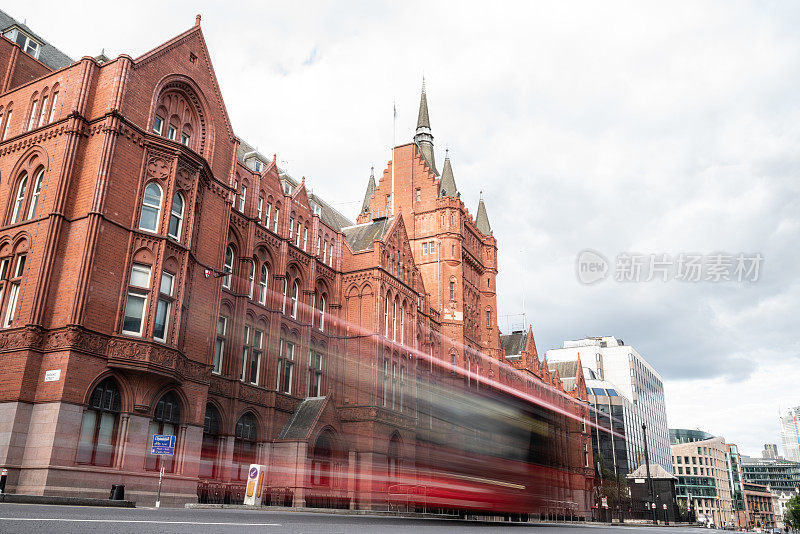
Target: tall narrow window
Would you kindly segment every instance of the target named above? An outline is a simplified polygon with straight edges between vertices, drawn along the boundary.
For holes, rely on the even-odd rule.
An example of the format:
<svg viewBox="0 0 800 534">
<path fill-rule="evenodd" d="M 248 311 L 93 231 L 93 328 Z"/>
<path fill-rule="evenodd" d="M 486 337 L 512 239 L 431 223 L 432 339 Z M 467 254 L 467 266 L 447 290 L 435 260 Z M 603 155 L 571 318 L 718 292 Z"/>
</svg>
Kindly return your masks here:
<svg viewBox="0 0 800 534">
<path fill-rule="evenodd" d="M 334 245 L 332 242 L 330 245 L 329 264 L 328 262 L 329 266 L 332 266 L 334 258 Z"/>
<path fill-rule="evenodd" d="M 316 255 L 319 256 L 321 253 L 321 246 L 322 240 L 321 236 L 318 236 L 316 251 Z"/>
<path fill-rule="evenodd" d="M 304 227 L 303 236 L 303 245 L 302 247 L 304 251 L 307 251 L 308 231 L 308 227 Z"/>
<path fill-rule="evenodd" d="M 222 369 L 223 360 L 227 330 L 227 324 L 228 320 L 227 316 L 219 315 L 216 331 L 216 339 L 213 360 L 213 367 L 212 372 L 216 374 L 220 374 Z"/>
<path fill-rule="evenodd" d="M 295 346 L 292 342 L 281 340 L 281 350 L 278 362 L 278 383 L 277 387 L 278 391 L 287 394 L 291 394 L 292 379 L 293 375 L 294 355 Z"/>
<path fill-rule="evenodd" d="M 427 255 L 428 253 L 427 242 L 423 242 L 425 243 L 422 243 L 422 253 L 423 255 Z"/>
<path fill-rule="evenodd" d="M 255 274 L 255 261 L 251 260 L 250 264 L 248 280 L 248 298 L 253 299 L 254 292 Z"/>
<path fill-rule="evenodd" d="M 250 335 L 251 329 L 249 325 L 245 325 L 244 328 L 243 345 L 241 361 L 240 376 L 240 381 L 246 381 L 249 361 L 250 347 Z"/>
<path fill-rule="evenodd" d="M 260 222 L 261 222 L 263 213 L 263 201 L 264 201 L 263 197 L 259 196 L 257 203 L 257 217 L 259 221 Z"/>
<path fill-rule="evenodd" d="M 172 204 L 169 227 L 168 236 L 178 241 L 180 241 L 182 226 L 184 207 L 184 202 L 181 193 L 178 192 L 174 195 Z"/>
<path fill-rule="evenodd" d="M 174 471 L 174 456 L 160 455 L 154 455 L 150 454 L 154 435 L 164 435 L 177 436 L 177 431 L 180 420 L 180 405 L 176 395 L 171 392 L 163 396 L 157 403 L 153 418 L 150 423 L 149 428 L 149 437 L 146 448 L 145 469 L 149 471 L 159 471 L 163 465 L 164 471 L 170 473 Z M 179 445 L 176 438 L 175 450 L 179 450 Z"/>
<path fill-rule="evenodd" d="M 405 321 L 405 308 L 406 307 L 402 306 L 400 312 L 400 341 L 402 345 L 404 343 Z"/>
<path fill-rule="evenodd" d="M 401 366 L 400 369 L 399 381 L 398 396 L 398 410 L 402 412 L 404 405 L 404 398 L 405 376 L 405 367 Z"/>
<path fill-rule="evenodd" d="M 320 331 L 324 331 L 325 327 L 326 300 L 324 293 L 320 298 L 319 307 L 319 324 L 318 326 Z"/>
<path fill-rule="evenodd" d="M 276 234 L 278 232 L 279 222 L 279 217 L 280 211 L 279 207 L 276 207 L 274 213 L 274 223 L 273 230 Z"/>
<path fill-rule="evenodd" d="M 263 264 L 261 270 L 260 282 L 259 295 L 259 303 L 265 306 L 266 302 L 268 283 L 268 269 L 266 264 Z"/>
<path fill-rule="evenodd" d="M 492 311 L 488 310 L 486 312 L 486 327 L 489 328 L 491 327 L 491 312 Z"/>
<path fill-rule="evenodd" d="M 388 360 L 384 360 L 383 365 L 383 378 L 382 383 L 381 404 L 383 407 L 387 407 L 389 392 L 389 364 Z"/>
<path fill-rule="evenodd" d="M 145 188 L 141 211 L 139 227 L 140 229 L 152 232 L 158 232 L 158 222 L 160 218 L 160 214 L 162 197 L 162 192 L 161 187 L 157 184 L 151 181 Z"/>
<path fill-rule="evenodd" d="M 201 451 L 198 477 L 202 479 L 214 478 L 218 476 L 218 467 L 217 460 L 219 448 L 220 432 L 219 414 L 215 407 L 210 403 L 206 405 Z"/>
<path fill-rule="evenodd" d="M 91 394 L 89 405 L 83 414 L 76 461 L 79 464 L 86 464 L 98 466 L 111 466 L 116 439 L 116 431 L 121 405 L 119 391 L 115 382 L 112 378 L 107 378 L 100 383 Z"/>
<path fill-rule="evenodd" d="M 391 386 L 391 409 L 395 410 L 396 406 L 396 400 L 397 378 L 397 363 L 392 363 Z"/>
<path fill-rule="evenodd" d="M 157 115 L 156 115 L 154 119 L 153 128 L 153 133 L 157 134 L 158 135 L 162 135 L 163 127 L 163 118 Z"/>
<path fill-rule="evenodd" d="M 6 138 L 8 131 L 8 126 L 10 123 L 12 115 L 13 110 L 9 110 L 6 115 L 6 120 L 3 126 L 2 136 L 0 136 L 0 140 L 4 141 Z"/>
<path fill-rule="evenodd" d="M 295 246 L 299 247 L 300 249 L 301 237 L 301 223 L 299 222 L 297 224 L 296 239 Z"/>
<path fill-rule="evenodd" d="M 235 472 L 233 478 L 240 481 L 247 480 L 250 465 L 256 462 L 257 438 L 257 427 L 255 417 L 250 413 L 245 413 L 239 420 L 236 425 L 234 442 L 233 461 Z"/>
<path fill-rule="evenodd" d="M 398 301 L 399 300 L 395 299 L 393 304 L 392 317 L 392 340 L 395 341 L 397 340 L 398 319 Z"/>
<path fill-rule="evenodd" d="M 323 257 L 322 259 L 323 263 L 327 263 L 327 242 L 326 240 L 323 244 Z"/>
<path fill-rule="evenodd" d="M 186 146 L 188 146 L 190 141 L 190 135 L 184 132 L 182 134 L 181 132 L 180 143 Z"/>
<path fill-rule="evenodd" d="M 450 291 L 450 300 L 452 301 L 456 299 L 456 286 L 455 281 L 450 281 L 449 285 Z"/>
<path fill-rule="evenodd" d="M 239 199 L 239 210 L 240 212 L 244 212 L 245 210 L 247 187 L 243 184 L 242 183 Z"/>
<path fill-rule="evenodd" d="M 308 397 L 319 397 L 322 393 L 323 359 L 323 354 L 313 351 L 310 353 L 309 376 L 309 388 Z"/>
<path fill-rule="evenodd" d="M 131 267 L 130 279 L 123 324 L 122 333 L 141 336 L 144 323 L 144 318 L 146 311 L 150 284 L 151 266 L 135 263 Z"/>
<path fill-rule="evenodd" d="M 284 315 L 286 314 L 286 307 L 288 296 L 288 274 L 284 279 L 283 283 L 282 306 L 281 310 Z"/>
<path fill-rule="evenodd" d="M 156 316 L 153 333 L 154 339 L 162 342 L 166 341 L 168 332 L 171 307 L 173 299 L 173 293 L 174 275 L 167 272 L 162 272 Z"/>
<path fill-rule="evenodd" d="M 264 226 L 267 228 L 271 227 L 270 226 L 271 216 L 272 204 L 268 202 L 266 206 L 265 215 Z"/>
<path fill-rule="evenodd" d="M 16 266 L 14 270 L 13 275 L 9 283 L 9 299 L 7 305 L 6 314 L 3 323 L 3 327 L 8 327 L 13 326 L 16 313 L 16 309 L 18 301 L 20 286 L 26 260 L 26 254 L 22 254 L 17 257 Z"/>
<path fill-rule="evenodd" d="M 389 329 L 389 296 L 388 293 L 385 300 L 384 315 L 384 334 L 388 339 Z"/>
<path fill-rule="evenodd" d="M 293 240 L 294 230 L 294 218 L 290 216 L 289 227 L 289 235 L 288 233 L 289 240 Z"/>
<path fill-rule="evenodd" d="M 263 342 L 264 332 L 260 330 L 255 330 L 253 334 L 253 338 L 251 358 L 250 375 L 249 379 L 251 384 L 258 385 L 259 382 L 260 367 L 263 351 Z"/>
<path fill-rule="evenodd" d="M 293 284 L 292 291 L 291 313 L 291 317 L 296 319 L 297 317 L 298 306 L 299 294 L 299 284 L 296 279 Z"/>
<path fill-rule="evenodd" d="M 173 141 L 176 139 L 177 129 L 174 125 L 170 124 L 168 127 L 167 136 L 168 139 Z"/>
<path fill-rule="evenodd" d="M 49 116 L 48 123 L 52 123 L 54 119 L 55 116 L 59 93 L 55 92 L 53 95 L 50 112 Z"/>
<path fill-rule="evenodd" d="M 227 246 L 224 262 L 223 271 L 225 274 L 223 278 L 223 287 L 230 289 L 231 285 L 231 280 L 232 276 L 231 274 L 233 270 L 234 252 L 232 246 Z"/>
<path fill-rule="evenodd" d="M 48 96 L 44 96 L 42 100 L 41 109 L 41 111 L 38 120 L 37 127 L 43 126 L 46 116 L 47 104 L 48 100 Z"/>
<path fill-rule="evenodd" d="M 37 207 L 42 185 L 44 174 L 44 169 L 41 169 L 36 176 L 34 180 L 34 187 L 31 198 L 30 205 L 27 218 L 31 219 L 35 217 Z"/>
<path fill-rule="evenodd" d="M 32 104 L 31 114 L 29 120 L 28 126 L 28 130 L 32 130 L 36 126 L 37 118 L 37 110 L 38 100 L 34 100 Z"/>
<path fill-rule="evenodd" d="M 14 205 L 11 218 L 11 225 L 19 222 L 22 213 L 25 196 L 27 185 L 27 175 L 23 175 L 22 179 L 20 180 Z"/>
</svg>

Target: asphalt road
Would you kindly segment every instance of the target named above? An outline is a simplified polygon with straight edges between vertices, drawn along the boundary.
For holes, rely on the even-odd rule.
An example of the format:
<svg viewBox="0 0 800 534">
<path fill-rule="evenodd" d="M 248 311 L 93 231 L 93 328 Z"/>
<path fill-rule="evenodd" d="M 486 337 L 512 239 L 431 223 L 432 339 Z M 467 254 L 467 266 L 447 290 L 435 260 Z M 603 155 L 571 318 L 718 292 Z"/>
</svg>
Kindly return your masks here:
<svg viewBox="0 0 800 534">
<path fill-rule="evenodd" d="M 337 515 L 329 514 L 257 510 L 203 510 L 138 508 L 134 509 L 14 504 L 1 503 L 0 508 L 0 533 L 19 534 L 80 533 L 146 534 L 255 533 L 272 533 L 327 534 L 421 532 L 447 533 L 452 532 L 461 534 L 465 532 L 487 534 L 498 532 L 509 533 L 534 532 L 538 534 L 655 534 L 657 527 L 623 527 L 596 525 L 559 525 L 496 523 L 437 519 L 414 519 L 394 517 Z M 658 528 L 658 534 L 702 534 L 707 531 L 694 528 Z"/>
</svg>

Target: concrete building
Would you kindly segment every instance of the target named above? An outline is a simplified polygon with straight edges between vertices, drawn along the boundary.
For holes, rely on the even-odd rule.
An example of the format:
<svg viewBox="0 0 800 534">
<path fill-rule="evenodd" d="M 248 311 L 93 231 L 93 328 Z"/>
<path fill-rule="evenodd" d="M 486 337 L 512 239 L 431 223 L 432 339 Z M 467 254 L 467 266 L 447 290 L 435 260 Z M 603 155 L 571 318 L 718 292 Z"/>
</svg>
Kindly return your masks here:
<svg viewBox="0 0 800 534">
<path fill-rule="evenodd" d="M 597 337 L 564 342 L 563 348 L 547 350 L 546 356 L 547 362 L 575 361 L 580 358 L 585 368 L 591 369 L 595 378 L 613 384 L 615 392 L 627 399 L 631 406 L 624 419 L 628 462 L 631 469 L 640 466 L 644 459 L 644 444 L 642 432 L 642 423 L 647 425 L 648 450 L 651 463 L 658 463 L 670 473 L 673 469 L 670 452 L 669 432 L 666 413 L 663 381 L 660 375 L 635 348 L 614 337 Z"/>
<path fill-rule="evenodd" d="M 586 515 L 592 486 L 591 453 L 580 417 L 566 417 L 570 409 L 583 414 L 584 404 L 565 394 L 560 380 L 545 368 L 522 373 L 502 353 L 496 321 L 497 246 L 482 199 L 473 218 L 458 194 L 449 157 L 440 177 L 435 167 L 426 96 L 423 89 L 415 141 L 396 148 L 394 159 L 378 184 L 372 177 L 356 224 L 277 166 L 277 155 L 265 156 L 235 135 L 199 22 L 139 57 L 85 57 L 73 62 L 21 24 L 2 13 L 0 45 L 0 275 L 0 465 L 9 467 L 8 491 L 33 494 L 107 496 L 111 484 L 122 483 L 133 500 L 153 503 L 160 470 L 164 468 L 163 504 L 194 502 L 203 482 L 242 487 L 251 462 L 269 465 L 267 484 L 284 489 L 295 507 L 334 503 L 357 508 L 386 507 L 391 486 L 420 476 L 419 464 L 438 474 L 438 444 L 492 452 L 502 438 L 505 458 L 520 454 L 509 433 L 478 428 L 475 417 L 459 426 L 443 424 L 455 418 L 433 402 L 433 395 L 446 390 L 461 400 L 498 392 L 518 398 L 538 397 L 559 410 L 535 407 L 541 423 L 523 447 L 536 446 L 537 472 L 546 477 L 561 515 Z M 157 433 L 177 437 L 174 457 L 153 455 L 149 446 Z M 476 462 L 462 462 L 457 466 L 478 469 Z"/>
<path fill-rule="evenodd" d="M 678 478 L 677 487 L 678 498 L 692 507 L 696 514 L 697 518 L 721 527 L 735 526 L 735 516 L 732 504 L 732 495 L 729 476 L 728 447 L 724 439 L 699 430 L 669 429 L 673 444 L 671 448 L 675 471 Z"/>
<path fill-rule="evenodd" d="M 743 491 L 744 485 L 744 480 L 741 467 L 741 458 L 738 450 L 738 446 L 734 444 L 727 444 L 727 462 L 729 484 L 731 492 L 731 504 L 734 515 L 735 521 L 737 527 L 742 527 L 746 525 L 746 519 L 744 495 Z"/>
<path fill-rule="evenodd" d="M 762 458 L 767 459 L 778 459 L 779 457 L 778 448 L 777 444 L 764 444 L 764 448 L 762 451 Z"/>
<path fill-rule="evenodd" d="M 745 482 L 769 486 L 772 491 L 781 492 L 794 492 L 796 488 L 800 487 L 800 463 L 786 460 L 776 459 L 750 458 L 752 457 L 742 456 L 742 472 Z"/>
<path fill-rule="evenodd" d="M 796 406 L 788 410 L 780 419 L 782 444 L 784 452 L 785 459 L 791 461 L 800 462 L 800 406 Z"/>
</svg>

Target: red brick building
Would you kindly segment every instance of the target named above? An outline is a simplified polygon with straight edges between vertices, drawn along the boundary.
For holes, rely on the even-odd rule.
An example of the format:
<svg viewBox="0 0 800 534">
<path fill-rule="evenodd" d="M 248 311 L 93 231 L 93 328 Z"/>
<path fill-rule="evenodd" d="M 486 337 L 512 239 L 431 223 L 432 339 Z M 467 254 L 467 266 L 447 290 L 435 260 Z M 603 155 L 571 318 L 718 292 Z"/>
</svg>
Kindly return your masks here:
<svg viewBox="0 0 800 534">
<path fill-rule="evenodd" d="M 424 88 L 415 143 L 400 146 L 378 184 L 371 178 L 362 213 L 354 224 L 277 167 L 277 156 L 265 157 L 234 135 L 198 20 L 192 28 L 140 57 L 66 59 L 26 27 L 4 15 L 0 50 L 0 213 L 0 351 L 6 367 L 0 379 L 0 463 L 10 469 L 8 489 L 19 493 L 105 496 L 112 483 L 123 483 L 132 499 L 152 502 L 160 468 L 165 470 L 163 503 L 195 502 L 199 481 L 242 482 L 251 462 L 269 466 L 268 486 L 289 489 L 293 505 L 386 506 L 387 498 L 423 475 L 421 465 L 434 465 L 442 443 L 459 441 L 460 431 L 435 404 L 446 384 L 450 397 L 493 390 L 519 398 L 545 399 L 536 409 L 547 422 L 540 439 L 579 452 L 547 451 L 547 462 L 563 472 L 553 484 L 569 493 L 570 512 L 585 513 L 592 474 L 567 412 L 575 411 L 557 379 L 538 361 L 522 374 L 506 363 L 496 319 L 497 247 L 482 200 L 474 220 L 458 195 L 449 158 L 440 177 L 436 169 Z M 177 435 L 174 457 L 151 456 L 149 446 L 155 433 Z M 487 448 L 485 436 L 473 442 Z"/>
</svg>

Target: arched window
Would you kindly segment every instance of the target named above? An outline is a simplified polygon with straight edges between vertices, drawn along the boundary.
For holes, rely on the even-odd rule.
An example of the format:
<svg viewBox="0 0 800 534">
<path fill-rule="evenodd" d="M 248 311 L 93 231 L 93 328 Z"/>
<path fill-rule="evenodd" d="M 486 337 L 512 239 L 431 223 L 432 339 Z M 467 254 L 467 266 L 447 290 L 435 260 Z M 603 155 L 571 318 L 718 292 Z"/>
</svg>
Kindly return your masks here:
<svg viewBox="0 0 800 534">
<path fill-rule="evenodd" d="M 160 215 L 162 196 L 162 192 L 161 187 L 157 184 L 151 181 L 145 188 L 141 211 L 139 228 L 146 231 L 157 232 Z"/>
<path fill-rule="evenodd" d="M 30 203 L 28 214 L 28 219 L 32 219 L 35 215 L 39 197 L 41 192 L 41 190 L 44 174 L 44 169 L 41 169 L 36 176 L 34 182 L 34 187 L 31 198 Z"/>
<path fill-rule="evenodd" d="M 259 304 L 265 305 L 266 303 L 267 292 L 268 284 L 268 268 L 266 264 L 263 264 L 261 270 L 260 284 L 259 299 Z"/>
<path fill-rule="evenodd" d="M 384 319 L 384 335 L 388 338 L 389 330 L 389 295 L 388 292 L 385 300 Z"/>
<path fill-rule="evenodd" d="M 100 466 L 111 466 L 113 459 L 113 453 L 115 446 L 117 425 L 121 408 L 120 395 L 116 382 L 111 378 L 106 378 L 93 391 L 89 401 L 89 405 L 83 415 L 76 463 Z"/>
<path fill-rule="evenodd" d="M 404 343 L 405 321 L 405 306 L 401 306 L 400 327 L 400 340 L 401 344 Z"/>
<path fill-rule="evenodd" d="M 399 441 L 399 437 L 395 434 L 391 439 L 389 444 L 387 458 L 388 456 L 388 475 L 390 479 L 395 479 L 399 476 L 400 466 Z"/>
<path fill-rule="evenodd" d="M 286 313 L 286 306 L 288 295 L 288 274 L 287 274 L 283 281 L 282 307 L 281 309 L 283 314 L 285 315 Z"/>
<path fill-rule="evenodd" d="M 207 404 L 206 408 L 202 442 L 198 477 L 203 478 L 214 478 L 218 476 L 218 468 L 217 459 L 219 448 L 220 428 L 220 417 L 216 408 L 211 404 Z"/>
<path fill-rule="evenodd" d="M 398 300 L 396 297 L 393 304 L 392 320 L 393 324 L 393 333 L 392 340 L 395 341 L 397 340 L 398 320 Z"/>
<path fill-rule="evenodd" d="M 158 471 L 163 465 L 165 472 L 173 472 L 174 468 L 174 456 L 156 455 L 150 454 L 154 435 L 167 435 L 176 436 L 178 425 L 180 421 L 180 403 L 174 391 L 163 395 L 156 405 L 153 418 L 150 422 L 149 429 L 149 438 L 147 444 L 145 470 Z M 178 451 L 179 445 L 176 440 L 175 450 Z"/>
<path fill-rule="evenodd" d="M 326 298 L 324 294 L 320 296 L 319 307 L 319 322 L 318 326 L 320 331 L 324 331 L 325 324 L 326 302 Z"/>
<path fill-rule="evenodd" d="M 13 224 L 19 222 L 23 207 L 27 185 L 27 173 L 20 180 L 16 195 L 13 209 L 10 223 Z"/>
<path fill-rule="evenodd" d="M 297 280 L 295 280 L 292 287 L 292 292 L 291 313 L 291 317 L 296 319 L 297 317 L 298 306 L 299 294 L 299 284 Z"/>
<path fill-rule="evenodd" d="M 249 269 L 248 282 L 248 296 L 251 300 L 254 294 L 255 272 L 255 260 L 251 260 Z"/>
<path fill-rule="evenodd" d="M 169 227 L 168 236 L 178 241 L 180 241 L 182 226 L 184 211 L 184 201 L 181 193 L 178 192 L 174 195 L 172 204 Z"/>
<path fill-rule="evenodd" d="M 331 485 L 331 475 L 332 471 L 331 467 L 333 452 L 333 441 L 330 432 L 326 430 L 320 434 L 314 445 L 313 451 L 311 473 L 311 484 L 314 486 L 320 486 L 327 487 Z"/>
<path fill-rule="evenodd" d="M 235 428 L 234 455 L 233 460 L 235 472 L 234 479 L 239 480 L 247 480 L 250 464 L 255 463 L 256 458 L 257 425 L 254 416 L 250 413 L 245 413 L 238 421 Z"/>
<path fill-rule="evenodd" d="M 230 289 L 231 285 L 231 274 L 233 270 L 233 266 L 234 254 L 233 247 L 229 245 L 226 250 L 223 269 L 225 275 L 223 278 L 223 287 Z"/>
</svg>

